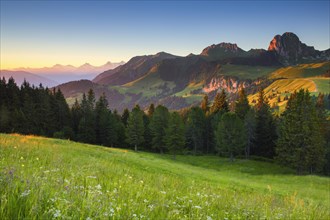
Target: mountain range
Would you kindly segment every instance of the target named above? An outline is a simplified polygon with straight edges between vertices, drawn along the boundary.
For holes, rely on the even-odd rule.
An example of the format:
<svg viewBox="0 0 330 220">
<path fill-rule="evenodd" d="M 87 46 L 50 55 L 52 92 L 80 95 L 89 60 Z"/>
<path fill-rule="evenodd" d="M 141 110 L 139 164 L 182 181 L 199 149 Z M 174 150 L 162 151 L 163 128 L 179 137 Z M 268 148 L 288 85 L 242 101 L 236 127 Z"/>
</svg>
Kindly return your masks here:
<svg viewBox="0 0 330 220">
<path fill-rule="evenodd" d="M 56 85 L 70 81 L 76 80 L 87 79 L 92 79 L 100 73 L 108 70 L 113 69 L 126 63 L 123 61 L 116 63 L 111 63 L 110 61 L 105 64 L 100 66 L 94 66 L 88 63 L 86 63 L 80 66 L 76 67 L 72 65 L 65 65 L 57 64 L 51 67 L 35 68 L 17 68 L 10 70 L 1 70 L 1 72 L 6 72 L 6 76 L 7 75 L 13 76 L 16 81 L 21 81 L 22 76 L 24 75 L 25 79 L 32 84 L 38 85 L 41 83 L 45 86 L 51 87 Z M 35 77 L 35 75 L 41 77 L 39 82 Z M 35 78 L 31 79 L 30 80 L 30 76 Z"/>
<path fill-rule="evenodd" d="M 143 109 L 151 103 L 164 105 L 171 109 L 179 109 L 198 104 L 201 100 L 204 94 L 208 94 L 211 101 L 219 89 L 225 89 L 228 94 L 230 101 L 234 99 L 238 90 L 243 86 L 252 97 L 259 86 L 276 90 L 279 97 L 300 88 L 297 86 L 285 87 L 286 91 L 279 91 L 271 85 L 280 82 L 290 84 L 295 79 L 286 76 L 295 73 L 297 78 L 302 78 L 306 77 L 315 84 L 313 92 L 319 92 L 324 90 L 326 84 L 330 82 L 327 73 L 330 68 L 330 50 L 320 51 L 301 42 L 296 34 L 288 32 L 281 35 L 276 35 L 270 42 L 267 50 L 263 49 L 252 49 L 248 51 L 243 50 L 236 44 L 225 42 L 208 46 L 198 55 L 191 54 L 184 57 L 173 55 L 165 52 L 161 52 L 154 55 L 135 56 L 126 63 L 113 69 L 101 72 L 91 80 L 83 80 L 67 82 L 58 86 L 64 94 L 68 102 L 72 104 L 76 98 L 79 99 L 92 87 L 97 97 L 104 93 L 109 100 L 109 106 L 120 111 L 126 108 L 131 108 L 138 103 Z M 269 98 L 274 99 L 275 94 L 269 94 Z M 299 87 L 303 87 L 303 82 L 299 83 Z M 309 77 L 319 77 L 317 80 Z M 249 101 L 253 103 L 253 98 Z"/>
</svg>

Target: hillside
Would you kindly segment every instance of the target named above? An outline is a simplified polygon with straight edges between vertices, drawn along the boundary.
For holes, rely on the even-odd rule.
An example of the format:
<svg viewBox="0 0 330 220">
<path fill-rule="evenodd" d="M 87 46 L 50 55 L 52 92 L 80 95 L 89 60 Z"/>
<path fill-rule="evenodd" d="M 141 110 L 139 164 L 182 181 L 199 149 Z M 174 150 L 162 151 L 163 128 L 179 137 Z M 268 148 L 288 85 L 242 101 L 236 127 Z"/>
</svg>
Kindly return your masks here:
<svg viewBox="0 0 330 220">
<path fill-rule="evenodd" d="M 261 49 L 251 49 L 247 51 L 240 48 L 237 44 L 225 43 L 214 44 L 207 47 L 198 55 L 191 54 L 185 57 L 181 57 L 163 52 L 152 55 L 137 56 L 132 58 L 125 64 L 114 69 L 103 72 L 93 79 L 93 83 L 102 86 L 104 90 L 115 91 L 121 95 L 121 99 L 112 99 L 110 107 L 122 111 L 124 107 L 131 108 L 138 103 L 144 109 L 152 103 L 156 105 L 161 104 L 173 110 L 181 109 L 193 105 L 198 105 L 205 94 L 209 95 L 211 102 L 217 91 L 224 89 L 228 94 L 229 100 L 233 101 L 238 90 L 242 87 L 246 88 L 247 94 L 254 94 L 260 85 L 266 87 L 278 79 L 291 79 L 311 77 L 328 77 L 330 56 L 329 50 L 319 51 L 301 42 L 296 34 L 287 32 L 281 35 L 277 35 L 271 40 L 267 50 Z M 89 86 L 78 92 L 71 85 L 69 90 L 67 84 L 59 86 L 65 90 L 65 97 L 72 102 L 73 98 L 81 96 L 82 92 L 88 92 Z M 300 79 L 300 83 L 294 83 L 295 87 L 285 86 L 288 91 L 283 97 L 293 91 L 300 88 L 307 88 Z M 316 81 L 324 86 L 324 81 Z M 78 83 L 74 83 L 77 87 L 82 88 Z M 313 89 L 317 92 L 322 89 Z"/>
<path fill-rule="evenodd" d="M 108 148 L 77 143 L 66 140 L 50 139 L 32 136 L 10 135 L 0 134 L 0 180 L 1 184 L 0 193 L 1 202 L 0 211 L 0 219 L 7 219 L 38 218 L 42 219 L 75 217 L 81 219 L 91 218 L 138 219 L 145 218 L 156 219 L 225 219 L 326 219 L 330 218 L 329 205 L 329 178 L 314 176 L 295 176 L 292 170 L 268 163 L 254 161 L 238 160 L 232 163 L 225 159 L 213 156 L 201 156 L 197 158 L 192 156 L 179 156 L 175 162 L 170 156 Z"/>
<path fill-rule="evenodd" d="M 327 75 L 330 69 L 330 62 L 323 62 L 319 63 L 302 64 L 293 66 L 285 67 L 278 69 L 270 74 L 269 78 L 275 81 L 267 87 L 265 89 L 265 94 L 268 99 L 271 106 L 278 106 L 281 113 L 283 111 L 286 105 L 287 100 L 285 100 L 285 97 L 289 97 L 291 93 L 300 89 L 308 89 L 312 94 L 317 96 L 320 93 L 329 93 L 330 83 L 330 79 L 328 75 Z M 257 94 L 249 95 L 249 100 L 253 105 L 254 101 L 252 100 L 257 100 Z"/>
<path fill-rule="evenodd" d="M 29 72 L 23 71 L 14 71 L 4 70 L 0 70 L 0 77 L 2 80 L 3 76 L 7 81 L 12 76 L 19 87 L 24 81 L 25 80 L 31 84 L 31 85 L 38 86 L 41 84 L 45 87 L 52 87 L 58 85 L 59 83 L 55 81 L 42 76 L 37 75 Z"/>
</svg>

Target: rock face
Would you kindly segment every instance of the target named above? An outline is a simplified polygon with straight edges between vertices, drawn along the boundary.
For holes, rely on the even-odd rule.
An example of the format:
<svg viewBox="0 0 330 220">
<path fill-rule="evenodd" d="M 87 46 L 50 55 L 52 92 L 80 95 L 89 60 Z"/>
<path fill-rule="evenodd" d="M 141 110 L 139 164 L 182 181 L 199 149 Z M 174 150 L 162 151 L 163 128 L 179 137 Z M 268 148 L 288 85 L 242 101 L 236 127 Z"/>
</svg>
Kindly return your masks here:
<svg viewBox="0 0 330 220">
<path fill-rule="evenodd" d="M 203 87 L 203 92 L 208 93 L 221 89 L 226 89 L 224 90 L 228 93 L 233 93 L 237 92 L 241 87 L 245 88 L 251 85 L 251 80 L 240 80 L 236 77 L 222 76 L 218 76 L 220 77 L 215 77 L 210 80 L 210 82 Z"/>
<path fill-rule="evenodd" d="M 300 41 L 297 35 L 293 33 L 287 32 L 282 35 L 276 35 L 269 44 L 268 51 L 275 53 L 278 58 L 279 62 L 284 65 L 288 65 L 307 62 L 314 61 L 326 61 L 330 59 L 330 55 L 329 50 L 325 51 L 321 51 L 315 50 L 313 46 L 308 46 Z"/>
</svg>

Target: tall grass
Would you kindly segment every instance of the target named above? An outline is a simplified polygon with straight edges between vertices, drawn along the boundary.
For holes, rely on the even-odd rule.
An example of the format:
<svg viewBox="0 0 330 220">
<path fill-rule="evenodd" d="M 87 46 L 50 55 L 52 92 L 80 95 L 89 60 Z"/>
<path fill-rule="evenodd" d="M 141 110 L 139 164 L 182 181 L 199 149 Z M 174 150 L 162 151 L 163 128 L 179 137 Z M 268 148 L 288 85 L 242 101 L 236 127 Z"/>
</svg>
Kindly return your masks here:
<svg viewBox="0 0 330 220">
<path fill-rule="evenodd" d="M 241 160 L 231 163 L 226 159 L 210 156 L 193 157 L 189 156 L 179 156 L 175 162 L 168 156 L 109 148 L 81 144 L 69 141 L 43 138 L 31 136 L 9 135 L 0 134 L 0 219 L 70 219 L 229 219 L 329 219 L 330 215 L 329 206 L 329 178 L 313 176 L 295 176 L 291 170 L 267 163 Z"/>
</svg>

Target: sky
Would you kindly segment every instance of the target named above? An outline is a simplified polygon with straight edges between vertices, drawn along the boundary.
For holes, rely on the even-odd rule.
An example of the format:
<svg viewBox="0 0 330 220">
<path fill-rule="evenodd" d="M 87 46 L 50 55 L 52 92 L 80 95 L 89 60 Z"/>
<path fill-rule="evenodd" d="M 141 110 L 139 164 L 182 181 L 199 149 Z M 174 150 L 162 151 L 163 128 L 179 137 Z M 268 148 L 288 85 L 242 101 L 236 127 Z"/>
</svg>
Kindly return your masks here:
<svg viewBox="0 0 330 220">
<path fill-rule="evenodd" d="M 198 54 L 207 46 L 224 42 L 237 43 L 242 49 L 261 48 L 267 49 L 270 42 L 275 35 L 290 32 L 297 34 L 301 41 L 321 51 L 330 48 L 330 8 L 329 1 L 203 1 L 39 1 L 6 1 L 0 0 L 0 69 L 9 69 L 21 67 L 37 67 L 52 66 L 59 63 L 65 65 L 69 64 L 77 66 L 87 62 L 93 65 L 101 65 L 109 61 L 113 62 L 126 61 L 135 56 L 153 54 L 162 51 L 177 55 L 185 56 L 191 53 Z"/>
</svg>

